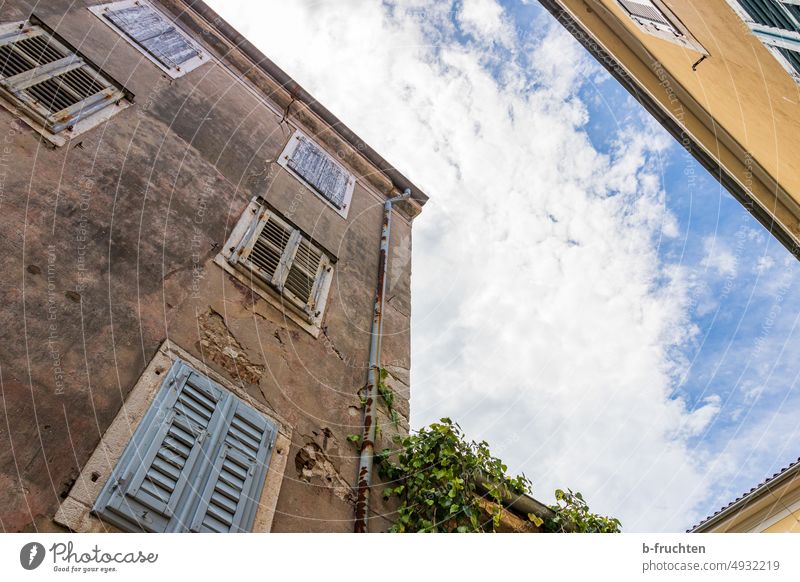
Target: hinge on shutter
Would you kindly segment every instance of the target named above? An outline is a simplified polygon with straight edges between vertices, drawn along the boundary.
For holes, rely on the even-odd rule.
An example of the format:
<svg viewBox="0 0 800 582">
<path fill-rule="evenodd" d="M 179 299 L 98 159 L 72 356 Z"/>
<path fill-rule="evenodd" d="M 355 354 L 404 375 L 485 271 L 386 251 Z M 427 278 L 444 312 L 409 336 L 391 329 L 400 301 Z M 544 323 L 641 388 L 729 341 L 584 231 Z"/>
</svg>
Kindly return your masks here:
<svg viewBox="0 0 800 582">
<path fill-rule="evenodd" d="M 111 489 L 121 489 L 125 483 L 129 480 L 130 476 L 130 472 L 126 472 L 122 477 L 115 478 Z"/>
</svg>

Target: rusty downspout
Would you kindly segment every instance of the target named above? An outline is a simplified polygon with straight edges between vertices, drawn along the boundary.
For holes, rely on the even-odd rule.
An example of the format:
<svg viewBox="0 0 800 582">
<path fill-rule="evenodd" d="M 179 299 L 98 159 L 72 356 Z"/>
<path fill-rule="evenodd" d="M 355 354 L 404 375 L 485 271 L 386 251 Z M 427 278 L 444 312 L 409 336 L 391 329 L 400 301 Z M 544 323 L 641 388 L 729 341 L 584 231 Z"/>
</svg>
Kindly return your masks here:
<svg viewBox="0 0 800 582">
<path fill-rule="evenodd" d="M 385 202 L 380 244 L 379 265 L 370 341 L 368 372 L 363 409 L 363 430 L 361 444 L 359 467 L 357 478 L 357 496 L 354 529 L 355 533 L 366 533 L 368 528 L 370 493 L 374 456 L 374 444 L 377 423 L 375 411 L 378 394 L 382 330 L 382 320 L 390 235 L 392 210 L 394 203 L 407 199 L 411 196 L 411 190 L 406 188 L 402 194 Z"/>
</svg>

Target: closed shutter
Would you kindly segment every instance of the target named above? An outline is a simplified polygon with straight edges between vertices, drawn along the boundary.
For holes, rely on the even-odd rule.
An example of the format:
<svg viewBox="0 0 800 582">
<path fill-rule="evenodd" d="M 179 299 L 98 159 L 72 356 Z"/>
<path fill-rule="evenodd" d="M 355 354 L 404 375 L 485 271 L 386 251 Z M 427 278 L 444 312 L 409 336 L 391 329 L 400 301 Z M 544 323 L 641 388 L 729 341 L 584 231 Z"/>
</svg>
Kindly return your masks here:
<svg viewBox="0 0 800 582">
<path fill-rule="evenodd" d="M 182 64 L 200 54 L 199 50 L 192 45 L 163 14 L 147 5 L 141 4 L 116 10 L 112 8 L 103 12 L 104 16 L 125 34 L 167 68 L 178 68 Z"/>
<path fill-rule="evenodd" d="M 97 511 L 113 523 L 127 529 L 132 525 L 144 531 L 155 532 L 174 531 L 179 528 L 182 517 L 179 510 L 183 501 L 192 495 L 190 481 L 200 473 L 199 469 L 208 455 L 207 447 L 213 446 L 213 435 L 222 431 L 224 425 L 223 392 L 207 378 L 192 370 L 188 365 L 178 361 L 172 368 L 157 399 L 138 428 L 106 487 L 109 491 L 107 497 L 98 499 Z"/>
<path fill-rule="evenodd" d="M 253 409 L 183 362 L 179 360 L 173 365 L 151 407 L 146 414 L 97 499 L 93 511 L 109 522 L 126 531 L 165 532 L 187 531 L 202 505 L 208 530 L 220 529 L 214 518 L 229 522 L 227 532 L 251 527 L 259 495 L 263 486 L 275 429 L 272 424 Z M 226 516 L 222 510 L 232 508 L 234 512 Z"/>
<path fill-rule="evenodd" d="M 26 108 L 31 115 L 51 132 L 57 133 L 73 125 L 82 119 L 122 99 L 124 94 L 80 57 L 37 25 L 30 24 L 0 36 L 0 85 L 8 97 Z"/>
<path fill-rule="evenodd" d="M 287 164 L 292 169 L 327 200 L 338 209 L 342 209 L 344 205 L 349 182 L 351 178 L 350 174 L 341 166 L 333 160 L 320 148 L 305 137 L 301 137 Z"/>
<path fill-rule="evenodd" d="M 190 528 L 193 532 L 244 532 L 251 531 L 266 474 L 268 462 L 275 435 L 274 427 L 265 419 L 238 400 L 228 412 L 226 422 L 227 430 L 213 462 L 213 466 L 202 494 Z"/>
</svg>

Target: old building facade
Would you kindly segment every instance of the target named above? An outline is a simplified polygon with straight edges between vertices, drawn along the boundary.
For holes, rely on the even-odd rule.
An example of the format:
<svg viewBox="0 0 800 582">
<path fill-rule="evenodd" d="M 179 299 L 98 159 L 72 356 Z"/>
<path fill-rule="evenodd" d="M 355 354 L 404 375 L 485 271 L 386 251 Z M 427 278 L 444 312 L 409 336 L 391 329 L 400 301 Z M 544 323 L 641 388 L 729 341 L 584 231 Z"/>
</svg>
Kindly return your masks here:
<svg viewBox="0 0 800 582">
<path fill-rule="evenodd" d="M 0 187 L 2 324 L 0 458 L 0 527 L 4 531 L 108 531 L 353 531 L 359 450 L 354 435 L 360 435 L 379 266 L 387 263 L 381 363 L 394 396 L 393 410 L 377 406 L 378 448 L 390 445 L 390 434 L 409 430 L 411 228 L 427 197 L 203 3 L 189 0 L 91 2 L 14 0 L 0 6 L 0 116 L 3 146 Z M 387 260 L 381 261 L 380 242 L 385 202 L 408 189 L 411 196 L 394 204 Z M 372 495 L 370 530 L 385 530 L 392 514 L 379 495 Z"/>
</svg>

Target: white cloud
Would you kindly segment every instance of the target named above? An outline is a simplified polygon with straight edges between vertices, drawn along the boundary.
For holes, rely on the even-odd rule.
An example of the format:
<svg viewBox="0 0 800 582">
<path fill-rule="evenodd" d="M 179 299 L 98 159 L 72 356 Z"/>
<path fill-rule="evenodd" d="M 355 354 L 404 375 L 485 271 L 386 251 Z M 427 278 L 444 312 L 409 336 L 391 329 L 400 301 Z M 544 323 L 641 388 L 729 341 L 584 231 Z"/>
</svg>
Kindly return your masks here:
<svg viewBox="0 0 800 582">
<path fill-rule="evenodd" d="M 704 241 L 705 256 L 702 262 L 704 268 L 714 270 L 719 276 L 731 278 L 736 276 L 738 260 L 737 257 L 727 244 L 718 237 L 707 237 Z"/>
<path fill-rule="evenodd" d="M 413 296 L 413 423 L 418 426 L 446 415 L 457 419 L 472 438 L 486 438 L 512 467 L 534 479 L 536 496 L 548 501 L 555 486 L 582 490 L 595 510 L 619 516 L 628 530 L 680 530 L 698 515 L 693 506 L 710 491 L 709 460 L 689 444 L 719 416 L 721 398 L 711 395 L 693 412 L 673 390 L 688 365 L 679 354 L 698 332 L 689 317 L 691 281 L 686 267 L 660 264 L 657 249 L 661 237 L 678 235 L 675 218 L 665 209 L 658 159 L 672 143 L 652 121 L 618 126 L 613 148 L 605 154 L 594 150 L 584 131 L 588 110 L 576 93 L 580 84 L 598 78 L 599 69 L 561 28 L 541 20 L 530 25 L 544 37 L 517 51 L 521 58 L 488 73 L 480 46 L 454 42 L 453 8 L 460 28 L 482 42 L 514 43 L 512 25 L 494 1 L 396 3 L 387 8 L 378 3 L 263 2 L 228 1 L 211 3 L 269 56 L 432 197 L 415 226 Z M 707 251 L 707 265 L 720 274 L 735 272 L 736 264 L 718 243 Z"/>
<path fill-rule="evenodd" d="M 488 45 L 496 43 L 506 47 L 511 47 L 514 43 L 514 33 L 512 24 L 506 15 L 502 6 L 495 0 L 462 0 L 457 8 L 456 17 L 462 32 L 470 35 L 481 43 Z"/>
</svg>

